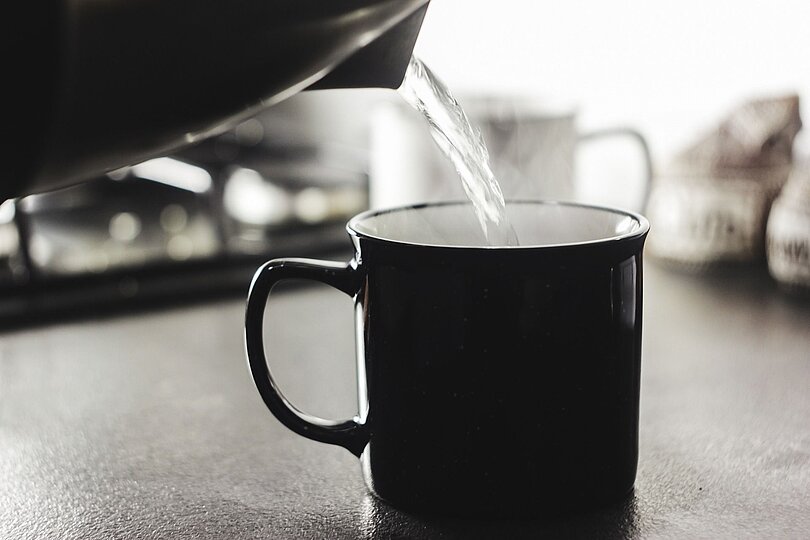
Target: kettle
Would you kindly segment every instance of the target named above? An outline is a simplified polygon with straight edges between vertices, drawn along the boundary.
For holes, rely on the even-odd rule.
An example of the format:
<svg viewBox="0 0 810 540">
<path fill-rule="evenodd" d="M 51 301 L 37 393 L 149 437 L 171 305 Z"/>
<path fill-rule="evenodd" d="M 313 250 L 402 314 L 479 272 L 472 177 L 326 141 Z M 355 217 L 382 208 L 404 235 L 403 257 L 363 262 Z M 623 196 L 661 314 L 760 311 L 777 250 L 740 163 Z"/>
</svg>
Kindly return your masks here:
<svg viewBox="0 0 810 540">
<path fill-rule="evenodd" d="M 0 181 L 0 197 L 5 198 L 58 188 L 127 165 L 176 150 L 222 132 L 261 110 L 304 89 L 367 87 L 396 88 L 401 84 L 429 0 L 232 0 L 226 1 L 168 0 L 51 0 L 44 2 L 23 2 L 23 11 L 6 52 L 11 94 L 7 123 L 17 143 L 7 148 L 6 173 Z"/>
</svg>

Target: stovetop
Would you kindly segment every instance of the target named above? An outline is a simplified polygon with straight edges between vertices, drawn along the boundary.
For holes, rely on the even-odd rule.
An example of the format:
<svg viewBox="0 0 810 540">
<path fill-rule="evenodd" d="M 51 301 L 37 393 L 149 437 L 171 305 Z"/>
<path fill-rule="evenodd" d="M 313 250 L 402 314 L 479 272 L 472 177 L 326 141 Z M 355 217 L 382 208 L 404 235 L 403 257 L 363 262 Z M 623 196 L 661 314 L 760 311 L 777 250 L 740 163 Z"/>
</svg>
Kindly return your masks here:
<svg viewBox="0 0 810 540">
<path fill-rule="evenodd" d="M 347 219 L 368 206 L 368 179 L 362 164 L 335 162 L 316 148 L 243 144 L 230 133 L 175 155 L 152 160 L 63 190 L 7 201 L 0 206 L 0 325 L 8 326 L 79 314 L 246 292 L 254 268 L 263 261 L 277 256 L 323 256 L 337 252 L 341 254 L 349 247 L 344 227 Z"/>
</svg>

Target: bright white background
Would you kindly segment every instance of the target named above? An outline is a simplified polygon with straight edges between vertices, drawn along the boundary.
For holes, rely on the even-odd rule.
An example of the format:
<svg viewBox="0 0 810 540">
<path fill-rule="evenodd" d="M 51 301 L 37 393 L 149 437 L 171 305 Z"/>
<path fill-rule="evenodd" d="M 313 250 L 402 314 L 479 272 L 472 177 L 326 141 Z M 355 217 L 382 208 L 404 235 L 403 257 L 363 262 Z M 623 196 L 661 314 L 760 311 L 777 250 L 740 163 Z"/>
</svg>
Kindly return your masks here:
<svg viewBox="0 0 810 540">
<path fill-rule="evenodd" d="M 658 161 L 666 157 L 740 101 L 749 97 L 793 91 L 810 101 L 810 3 L 806 0 L 735 1 L 729 0 L 630 1 L 466 0 L 432 0 L 416 48 L 416 53 L 459 94 L 470 92 L 528 92 L 549 98 L 574 100 L 581 110 L 580 123 L 585 127 L 619 123 L 636 126 L 647 136 Z"/>
</svg>

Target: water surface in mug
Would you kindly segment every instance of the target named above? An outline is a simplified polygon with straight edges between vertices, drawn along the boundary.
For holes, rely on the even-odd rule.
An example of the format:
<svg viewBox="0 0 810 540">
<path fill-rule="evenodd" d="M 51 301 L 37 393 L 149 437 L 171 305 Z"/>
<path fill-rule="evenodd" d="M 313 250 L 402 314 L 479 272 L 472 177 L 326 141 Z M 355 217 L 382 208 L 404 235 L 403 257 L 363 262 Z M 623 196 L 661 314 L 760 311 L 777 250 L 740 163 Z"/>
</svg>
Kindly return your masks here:
<svg viewBox="0 0 810 540">
<path fill-rule="evenodd" d="M 600 241 L 632 235 L 641 231 L 643 225 L 636 216 L 621 211 L 573 204 L 532 202 L 508 202 L 504 207 L 510 225 L 521 240 L 521 247 L 562 245 Z M 513 245 L 508 243 L 492 244 L 477 225 L 475 216 L 468 203 L 450 203 L 397 209 L 361 215 L 350 222 L 349 227 L 358 233 L 391 241 L 442 246 L 484 247 L 503 247 Z"/>
</svg>

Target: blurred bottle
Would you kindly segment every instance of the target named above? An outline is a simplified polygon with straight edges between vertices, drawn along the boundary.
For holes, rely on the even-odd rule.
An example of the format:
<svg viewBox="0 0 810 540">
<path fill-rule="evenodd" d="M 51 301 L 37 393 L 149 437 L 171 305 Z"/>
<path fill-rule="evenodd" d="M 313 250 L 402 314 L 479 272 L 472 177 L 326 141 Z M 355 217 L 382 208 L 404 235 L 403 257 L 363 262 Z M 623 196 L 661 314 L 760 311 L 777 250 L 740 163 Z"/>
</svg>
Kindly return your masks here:
<svg viewBox="0 0 810 540">
<path fill-rule="evenodd" d="M 794 169 L 787 183 L 771 208 L 767 226 L 767 251 L 768 265 L 771 275 L 786 288 L 798 290 L 810 291 L 810 166 L 806 163 Z"/>
</svg>

